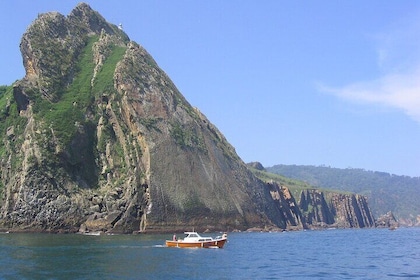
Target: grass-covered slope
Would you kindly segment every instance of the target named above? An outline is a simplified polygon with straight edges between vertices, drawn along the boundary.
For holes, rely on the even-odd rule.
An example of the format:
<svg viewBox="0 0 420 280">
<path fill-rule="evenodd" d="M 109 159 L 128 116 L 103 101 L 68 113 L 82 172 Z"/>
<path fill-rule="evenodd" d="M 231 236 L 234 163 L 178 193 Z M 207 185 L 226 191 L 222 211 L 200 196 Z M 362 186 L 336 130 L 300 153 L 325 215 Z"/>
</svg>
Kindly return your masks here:
<svg viewBox="0 0 420 280">
<path fill-rule="evenodd" d="M 347 191 L 353 192 L 365 195 L 369 198 L 369 204 L 375 216 L 379 216 L 385 214 L 390 211 L 402 222 L 406 221 L 407 224 L 415 223 L 420 214 L 420 177 L 400 176 L 383 172 L 371 171 L 351 168 L 343 169 L 320 166 L 277 165 L 266 168 L 267 171 L 298 180 L 300 180 L 317 187 Z"/>
<path fill-rule="evenodd" d="M 260 179 L 265 182 L 269 182 L 273 181 L 279 184 L 288 188 L 292 192 L 293 196 L 298 197 L 303 190 L 316 189 L 327 193 L 330 192 L 348 194 L 352 192 L 348 191 L 331 188 L 323 188 L 312 185 L 308 183 L 303 180 L 295 179 L 278 174 L 269 171 L 263 170 L 259 170 L 255 168 L 248 166 L 254 175 Z"/>
</svg>

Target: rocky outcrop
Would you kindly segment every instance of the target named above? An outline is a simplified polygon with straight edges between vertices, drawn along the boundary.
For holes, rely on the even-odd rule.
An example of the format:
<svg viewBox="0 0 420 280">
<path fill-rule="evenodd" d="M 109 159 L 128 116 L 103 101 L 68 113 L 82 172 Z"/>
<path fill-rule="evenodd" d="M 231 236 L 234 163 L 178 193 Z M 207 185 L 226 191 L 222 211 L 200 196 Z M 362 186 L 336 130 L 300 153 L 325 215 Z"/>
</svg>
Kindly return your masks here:
<svg viewBox="0 0 420 280">
<path fill-rule="evenodd" d="M 293 197 L 289 189 L 274 182 L 266 183 L 273 199 L 278 210 L 281 215 L 281 221 L 277 222 L 282 228 L 290 230 L 311 228 L 312 229 L 336 227 L 339 228 L 355 228 L 374 227 L 375 223 L 374 219 L 367 205 L 366 198 L 360 195 L 348 194 L 343 194 L 331 192 L 325 192 L 315 189 L 308 189 L 300 191 L 300 197 L 298 201 Z"/>
<path fill-rule="evenodd" d="M 251 163 L 247 163 L 247 167 L 248 166 L 257 170 L 264 171 L 265 171 L 265 169 L 263 165 L 259 162 L 249 162 Z"/>
<path fill-rule="evenodd" d="M 332 194 L 330 199 L 333 211 L 337 217 L 336 224 L 341 227 L 354 227 L 358 228 L 369 227 L 375 227 L 375 222 L 373 216 L 370 211 L 365 197 L 361 195 L 355 194 Z"/>
<path fill-rule="evenodd" d="M 327 202 L 324 197 L 324 193 L 321 191 L 313 189 L 314 190 L 302 190 L 299 201 L 299 207 L 302 211 L 302 214 L 305 222 L 310 225 L 316 227 L 324 227 L 332 225 L 335 223 L 335 217 L 333 211 L 329 206 Z"/>
<path fill-rule="evenodd" d="M 399 218 L 397 221 L 399 226 L 409 227 L 413 226 L 416 227 L 420 227 L 420 215 L 413 215 L 413 217 L 405 218 Z"/>
<path fill-rule="evenodd" d="M 87 4 L 81 3 L 66 17 L 56 12 L 40 14 L 36 20 L 32 23 L 23 36 L 21 41 L 20 48 L 26 73 L 25 78 L 20 82 L 26 85 L 30 85 L 41 91 L 42 96 L 51 101 L 57 101 L 63 93 L 63 89 L 70 84 L 71 84 L 77 71 L 76 64 L 83 49 L 86 45 L 87 37 L 104 32 L 104 34 L 118 38 L 121 43 L 125 43 L 129 40 L 128 36 L 114 25 L 107 23 L 105 19 L 98 13 L 92 10 Z"/>
<path fill-rule="evenodd" d="M 191 106 L 143 47 L 130 40 L 122 30 L 106 21 L 86 4 L 80 3 L 67 17 L 57 13 L 41 14 L 29 27 L 21 39 L 21 49 L 26 75 L 2 95 L 0 104 L 7 104 L 0 111 L 0 127 L 2 135 L 0 146 L 0 226 L 9 230 L 64 232 L 86 231 L 123 232 L 183 231 L 187 228 L 218 230 L 228 230 L 254 228 L 302 229 L 308 226 L 308 222 L 330 222 L 324 215 L 324 203 L 312 215 L 308 212 L 304 215 L 289 190 L 276 184 L 265 184 L 251 173 L 219 130 L 197 109 Z M 363 198 L 341 199 L 337 198 L 329 209 L 334 217 L 343 217 L 344 221 L 338 220 L 345 226 L 366 226 L 369 217 Z M 308 194 L 305 198 L 305 209 L 320 202 Z"/>
<path fill-rule="evenodd" d="M 143 47 L 129 40 L 127 35 L 114 25 L 108 23 L 87 5 L 81 3 L 66 17 L 57 13 L 41 14 L 31 25 L 22 37 L 21 50 L 27 75 L 13 86 L 13 112 L 1 119 L 9 124 L 1 145 L 2 158 L 1 163 L 2 197 L 0 213 L 0 226 L 15 230 L 50 231 L 98 231 L 117 232 L 181 230 L 188 228 L 221 230 L 244 229 L 254 226 L 274 226 L 279 217 L 269 192 L 263 183 L 253 176 L 221 133 L 199 110 L 191 106 Z"/>
<path fill-rule="evenodd" d="M 376 227 L 384 227 L 392 229 L 398 228 L 399 224 L 396 219 L 392 212 L 389 212 L 377 218 L 376 223 Z"/>
<path fill-rule="evenodd" d="M 313 189 L 308 189 L 301 192 L 299 203 L 299 207 L 301 208 L 305 222 L 312 227 L 329 227 L 352 228 L 374 227 L 375 223 L 374 219 L 368 206 L 366 198 L 363 196 L 355 194 L 346 194 L 330 192 L 325 193 L 319 190 Z"/>
<path fill-rule="evenodd" d="M 286 229 L 292 230 L 308 228 L 305 222 L 302 218 L 301 210 L 288 188 L 280 185 L 274 182 L 270 182 L 272 183 L 267 183 L 267 186 L 270 191 L 271 196 L 280 215 L 281 219 L 277 224 L 279 224 L 281 228 Z"/>
</svg>

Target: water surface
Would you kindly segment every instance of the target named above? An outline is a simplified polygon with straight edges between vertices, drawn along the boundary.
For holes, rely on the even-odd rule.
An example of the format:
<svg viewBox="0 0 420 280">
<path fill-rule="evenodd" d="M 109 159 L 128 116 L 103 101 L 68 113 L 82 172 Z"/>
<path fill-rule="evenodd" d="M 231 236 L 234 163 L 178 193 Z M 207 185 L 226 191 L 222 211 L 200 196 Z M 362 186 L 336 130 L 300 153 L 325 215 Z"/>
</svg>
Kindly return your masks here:
<svg viewBox="0 0 420 280">
<path fill-rule="evenodd" d="M 165 248 L 164 239 L 170 239 L 172 235 L 129 235 L 95 236 L 39 234 L 0 234 L 0 279 L 403 279 L 407 278 L 420 279 L 420 228 L 403 228 L 393 231 L 382 229 L 308 231 L 275 233 L 229 233 L 229 241 L 223 249 L 193 249 Z"/>
</svg>

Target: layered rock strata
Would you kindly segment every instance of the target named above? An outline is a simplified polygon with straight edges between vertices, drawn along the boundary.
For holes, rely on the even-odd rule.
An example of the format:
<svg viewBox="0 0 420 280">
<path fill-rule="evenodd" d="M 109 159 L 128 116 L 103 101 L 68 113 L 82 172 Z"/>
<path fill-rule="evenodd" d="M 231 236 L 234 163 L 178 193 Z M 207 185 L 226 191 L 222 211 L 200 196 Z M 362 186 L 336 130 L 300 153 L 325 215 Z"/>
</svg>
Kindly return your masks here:
<svg viewBox="0 0 420 280">
<path fill-rule="evenodd" d="M 331 214 L 335 222 L 350 227 L 366 227 L 370 221 L 369 209 L 361 196 L 333 198 L 327 211 L 322 198 L 311 192 L 301 196 L 301 207 L 286 187 L 264 183 L 251 173 L 219 130 L 196 108 L 192 107 L 144 48 L 131 40 L 120 28 L 108 22 L 86 4 L 80 3 L 67 17 L 55 12 L 39 15 L 23 35 L 20 47 L 26 76 L 0 95 L 0 116 L 2 137 L 0 145 L 0 227 L 17 231 L 83 232 L 94 231 L 132 233 L 130 232 L 181 231 L 189 228 L 199 230 L 243 230 L 251 227 L 293 229 L 301 229 L 315 223 L 331 223 Z M 310 213 L 308 206 L 321 209 Z"/>
</svg>

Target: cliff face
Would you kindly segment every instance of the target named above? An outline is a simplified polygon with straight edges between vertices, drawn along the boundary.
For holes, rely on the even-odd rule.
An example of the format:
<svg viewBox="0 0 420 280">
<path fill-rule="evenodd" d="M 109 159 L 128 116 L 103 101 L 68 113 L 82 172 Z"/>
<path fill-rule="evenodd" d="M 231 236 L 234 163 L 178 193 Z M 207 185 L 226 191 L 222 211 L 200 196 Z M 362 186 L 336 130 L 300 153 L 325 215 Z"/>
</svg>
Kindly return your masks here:
<svg viewBox="0 0 420 280">
<path fill-rule="evenodd" d="M 299 203 L 299 206 L 302 212 L 305 222 L 314 226 L 321 226 L 319 227 L 335 224 L 335 219 L 333 211 L 335 209 L 331 209 L 324 197 L 324 193 L 318 190 L 306 190 L 301 192 Z"/>
<path fill-rule="evenodd" d="M 341 227 L 354 227 L 358 228 L 369 227 L 375 227 L 375 222 L 373 216 L 370 211 L 365 197 L 361 195 L 355 194 L 348 195 L 344 194 L 330 194 L 330 197 L 332 212 L 335 213 L 336 219 L 336 224 Z"/>
<path fill-rule="evenodd" d="M 350 194 L 344 194 L 329 192 L 325 194 L 321 191 L 313 189 L 311 190 L 305 190 L 301 192 L 299 203 L 299 207 L 302 211 L 303 215 L 303 220 L 309 225 L 313 227 L 329 227 L 352 228 L 375 227 L 375 222 L 367 203 L 366 198 L 360 195 Z"/>
<path fill-rule="evenodd" d="M 384 172 L 363 170 L 364 169 L 350 168 L 342 169 L 323 166 L 297 165 L 286 165 L 280 164 L 267 168 L 267 171 L 276 174 L 306 182 L 311 185 L 321 186 L 326 189 L 333 189 L 353 193 L 366 194 L 369 201 L 369 206 L 373 214 L 378 218 L 384 215 L 391 211 L 398 223 L 405 226 L 420 226 L 420 205 L 418 202 L 420 199 L 420 178 L 416 177 L 401 176 Z"/>
<path fill-rule="evenodd" d="M 281 226 L 281 228 L 288 229 L 300 229 L 307 228 L 307 225 L 303 219 L 301 209 L 295 199 L 290 192 L 288 188 L 281 186 L 276 183 L 267 183 L 270 193 L 275 204 L 277 210 L 280 214 L 281 219 L 279 223 Z"/>
<path fill-rule="evenodd" d="M 276 224 L 280 224 L 282 228 L 291 230 L 312 228 L 313 229 L 333 227 L 342 228 L 354 228 L 375 227 L 375 222 L 368 205 L 365 197 L 358 195 L 329 192 L 325 193 L 316 189 L 308 189 L 301 191 L 299 200 L 297 202 L 288 188 L 273 182 L 267 184 L 276 207 L 280 214 L 281 220 Z"/>
<path fill-rule="evenodd" d="M 181 231 L 187 228 L 218 230 L 244 229 L 255 227 L 305 228 L 308 220 L 317 222 L 323 215 L 304 216 L 288 189 L 272 184 L 265 184 L 252 174 L 217 128 L 197 109 L 191 106 L 143 47 L 130 40 L 124 32 L 114 25 L 107 22 L 87 5 L 81 3 L 67 17 L 56 13 L 42 14 L 31 24 L 22 38 L 21 47 L 26 76 L 0 95 L 0 128 L 2 135 L 0 146 L 0 228 L 33 231 L 105 231 L 109 232 L 158 231 Z M 364 226 L 358 218 L 352 220 L 357 206 L 364 205 L 362 200 L 355 198 L 354 202 L 342 204 L 349 208 L 342 215 L 349 226 Z M 341 202 L 337 200 L 335 208 L 330 206 L 329 211 L 340 212 Z M 369 209 L 359 207 L 363 213 Z"/>
<path fill-rule="evenodd" d="M 57 13 L 42 14 L 32 24 L 23 36 L 20 46 L 27 75 L 13 86 L 13 94 L 2 118 L 7 124 L 8 137 L 3 138 L 1 149 L 1 162 L 2 196 L 0 219 L 2 226 L 18 230 L 77 231 L 98 230 L 120 232 L 164 230 L 182 230 L 186 228 L 241 229 L 257 225 L 270 225 L 278 216 L 265 185 L 251 174 L 221 133 L 197 110 L 188 103 L 153 59 L 140 45 L 131 41 L 123 31 L 106 21 L 86 4 L 80 4 L 66 17 Z"/>
</svg>

